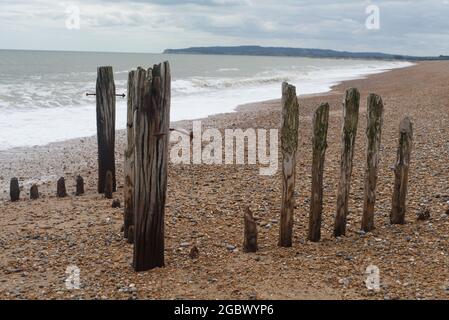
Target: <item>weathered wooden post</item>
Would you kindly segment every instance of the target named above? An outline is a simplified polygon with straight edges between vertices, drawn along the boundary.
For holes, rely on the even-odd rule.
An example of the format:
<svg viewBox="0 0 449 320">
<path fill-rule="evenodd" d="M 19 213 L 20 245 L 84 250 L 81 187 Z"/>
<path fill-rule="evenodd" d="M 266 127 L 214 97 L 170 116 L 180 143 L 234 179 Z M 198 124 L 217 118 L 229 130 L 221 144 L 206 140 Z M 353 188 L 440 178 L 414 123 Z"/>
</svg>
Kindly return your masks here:
<svg viewBox="0 0 449 320">
<path fill-rule="evenodd" d="M 352 87 L 351 89 L 347 90 L 345 100 L 343 106 L 342 146 L 341 163 L 341 173 L 338 190 L 337 207 L 334 229 L 334 236 L 338 237 L 346 234 L 346 227 L 348 211 L 348 202 L 350 190 L 351 179 L 353 164 L 353 159 L 359 114 L 360 94 L 358 90 Z"/>
<path fill-rule="evenodd" d="M 39 199 L 39 195 L 38 186 L 35 184 L 33 184 L 30 189 L 30 198 L 31 200 L 35 200 Z"/>
<path fill-rule="evenodd" d="M 135 153 L 135 178 L 134 201 L 134 258 L 133 263 L 135 271 L 140 272 L 164 266 L 164 222 L 167 182 L 167 170 L 169 154 L 168 150 L 169 142 L 170 109 L 171 95 L 171 77 L 169 63 L 165 62 L 156 66 L 146 74 L 145 70 L 137 69 L 137 82 L 144 81 L 144 86 L 137 85 L 137 96 L 143 97 L 142 104 L 136 105 L 134 121 Z"/>
<path fill-rule="evenodd" d="M 20 188 L 18 178 L 15 178 L 15 177 L 10 180 L 10 196 L 11 202 L 15 202 L 19 201 L 20 197 Z"/>
<path fill-rule="evenodd" d="M 252 213 L 249 207 L 247 207 L 244 216 L 244 235 L 243 252 L 248 253 L 252 253 L 257 252 L 258 248 L 258 236 L 257 225 Z"/>
<path fill-rule="evenodd" d="M 134 130 L 133 124 L 134 118 L 135 106 L 143 103 L 143 100 L 137 101 L 137 92 L 143 92 L 145 83 L 146 74 L 140 78 L 141 82 L 138 82 L 137 73 L 136 71 L 130 71 L 128 77 L 128 90 L 127 113 L 127 144 L 124 157 L 124 232 L 124 236 L 131 244 L 135 240 L 129 237 L 129 229 L 132 224 L 133 226 L 134 204 Z M 137 85 L 141 86 L 137 91 Z M 142 94 L 140 98 L 144 98 Z"/>
<path fill-rule="evenodd" d="M 115 131 L 116 109 L 116 91 L 112 67 L 99 67 L 97 71 L 96 98 L 98 151 L 98 193 L 103 193 L 105 189 L 105 180 L 107 171 L 111 171 L 113 178 L 113 191 L 116 192 L 115 147 Z"/>
<path fill-rule="evenodd" d="M 105 198 L 110 199 L 114 198 L 113 197 L 113 177 L 111 171 L 107 171 L 105 181 L 105 188 L 104 192 Z"/>
<path fill-rule="evenodd" d="M 313 242 L 318 242 L 321 238 L 321 226 L 323 206 L 323 176 L 326 148 L 327 150 L 327 137 L 329 114 L 329 104 L 324 103 L 315 111 L 313 122 L 313 142 L 312 140 L 313 150 L 312 177 L 311 203 L 310 205 L 309 232 L 308 239 Z"/>
<path fill-rule="evenodd" d="M 57 197 L 62 198 L 66 197 L 67 195 L 65 182 L 65 178 L 63 177 L 61 177 L 57 182 Z"/>
<path fill-rule="evenodd" d="M 376 190 L 378 175 L 379 154 L 381 145 L 381 136 L 383 121 L 383 113 L 384 107 L 381 97 L 375 94 L 371 94 L 368 96 L 367 109 L 367 127 L 366 131 L 367 139 L 367 160 L 365 172 L 365 184 L 364 207 L 362 222 L 362 231 L 369 232 L 375 229 L 374 218 L 376 195 Z"/>
<path fill-rule="evenodd" d="M 132 226 L 129 226 L 128 230 L 128 234 L 127 243 L 129 244 L 133 244 L 134 242 L 134 233 L 135 235 L 134 229 L 134 225 L 130 225 Z"/>
<path fill-rule="evenodd" d="M 82 177 L 78 175 L 76 178 L 76 191 L 75 195 L 78 196 L 80 196 L 84 194 L 85 193 L 84 188 L 84 181 Z"/>
<path fill-rule="evenodd" d="M 408 189 L 408 180 L 411 157 L 411 153 L 413 145 L 413 126 L 411 120 L 407 117 L 400 123 L 400 129 L 399 144 L 397 154 L 397 161 L 395 167 L 395 179 L 392 203 L 392 208 L 390 218 L 392 224 L 405 224 L 406 200 Z"/>
<path fill-rule="evenodd" d="M 292 247 L 293 218 L 295 202 L 294 201 L 294 195 L 296 171 L 296 155 L 298 144 L 299 116 L 299 105 L 296 93 L 296 88 L 288 83 L 284 82 L 282 86 L 282 122 L 281 135 L 282 165 L 283 181 L 280 231 L 279 246 L 284 247 Z"/>
</svg>

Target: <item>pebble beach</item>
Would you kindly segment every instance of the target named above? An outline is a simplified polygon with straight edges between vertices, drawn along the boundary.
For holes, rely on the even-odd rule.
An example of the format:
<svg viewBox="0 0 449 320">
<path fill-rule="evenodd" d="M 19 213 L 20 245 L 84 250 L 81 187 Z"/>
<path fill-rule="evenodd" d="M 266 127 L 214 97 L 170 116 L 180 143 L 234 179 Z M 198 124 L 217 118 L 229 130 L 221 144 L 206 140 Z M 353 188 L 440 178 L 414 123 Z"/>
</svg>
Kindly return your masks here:
<svg viewBox="0 0 449 320">
<path fill-rule="evenodd" d="M 122 202 L 122 208 L 112 208 L 112 201 L 97 193 L 97 149 L 96 136 L 28 148 L 19 148 L 0 151 L 0 299 L 241 299 L 245 300 L 268 299 L 308 300 L 317 299 L 346 300 L 449 299 L 449 62 L 419 62 L 412 66 L 341 83 L 325 94 L 299 97 L 300 109 L 299 142 L 295 197 L 294 245 L 287 249 L 278 247 L 279 220 L 282 189 L 281 170 L 275 176 L 260 176 L 258 165 L 170 165 L 165 223 L 165 268 L 136 274 L 131 267 L 133 248 L 123 238 L 123 156 L 126 145 L 125 131 L 116 131 L 116 154 L 118 189 L 113 198 Z M 340 168 L 342 107 L 345 89 L 357 87 L 361 93 L 360 117 L 355 152 L 349 208 L 347 235 L 337 239 L 332 236 Z M 366 161 L 366 101 L 369 93 L 380 94 L 385 106 L 375 217 L 376 229 L 370 233 L 360 232 L 363 207 L 364 174 Z M 328 143 L 324 173 L 324 209 L 321 241 L 317 244 L 306 241 L 310 206 L 312 151 L 312 119 L 314 111 L 323 101 L 330 104 Z M 406 115 L 413 121 L 414 139 L 405 225 L 391 225 L 389 220 L 400 122 Z M 215 115 L 202 120 L 204 126 L 224 130 L 228 128 L 280 128 L 281 102 L 274 100 L 241 106 L 233 113 Z M 254 214 L 259 232 L 259 252 L 252 254 L 243 253 L 243 216 L 248 206 Z M 365 269 L 372 264 L 380 269 L 380 290 L 367 290 Z M 65 285 L 66 271 L 69 266 L 79 267 L 81 287 L 77 290 L 68 290 Z M 17 177 L 22 188 L 20 202 L 9 202 L 9 185 L 11 177 Z M 56 182 L 61 176 L 66 178 L 68 197 L 61 199 L 56 197 Z M 86 194 L 75 197 L 75 179 L 79 174 L 84 178 Z M 39 200 L 28 200 L 31 184 L 38 184 L 40 195 Z M 181 121 L 171 126 L 190 130 L 191 121 Z M 416 219 L 422 212 L 431 213 L 424 221 Z M 198 256 L 191 258 L 192 247 L 198 248 Z"/>
</svg>

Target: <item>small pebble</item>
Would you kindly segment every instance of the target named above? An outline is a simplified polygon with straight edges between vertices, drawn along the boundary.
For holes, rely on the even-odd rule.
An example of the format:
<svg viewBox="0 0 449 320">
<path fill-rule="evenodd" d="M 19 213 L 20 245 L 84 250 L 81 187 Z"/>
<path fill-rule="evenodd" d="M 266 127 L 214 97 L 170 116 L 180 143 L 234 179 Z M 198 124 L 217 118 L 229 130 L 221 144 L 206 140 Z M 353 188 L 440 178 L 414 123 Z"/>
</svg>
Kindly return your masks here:
<svg viewBox="0 0 449 320">
<path fill-rule="evenodd" d="M 120 208 L 121 206 L 120 200 L 116 199 L 114 200 L 113 200 L 112 204 L 112 208 Z"/>
</svg>

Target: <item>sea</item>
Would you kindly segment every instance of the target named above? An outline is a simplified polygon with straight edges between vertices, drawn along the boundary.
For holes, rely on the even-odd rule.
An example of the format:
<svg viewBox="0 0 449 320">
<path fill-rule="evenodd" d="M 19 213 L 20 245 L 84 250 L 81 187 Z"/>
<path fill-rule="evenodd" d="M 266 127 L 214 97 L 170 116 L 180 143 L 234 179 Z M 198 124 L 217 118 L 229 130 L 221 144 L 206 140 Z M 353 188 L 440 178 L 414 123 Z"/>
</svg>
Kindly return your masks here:
<svg viewBox="0 0 449 320">
<path fill-rule="evenodd" d="M 170 61 L 172 76 L 172 96 L 171 121 L 197 119 L 220 113 L 233 112 L 238 105 L 281 98 L 281 82 L 287 81 L 295 85 L 299 95 L 323 93 L 330 91 L 331 87 L 343 81 L 356 79 L 398 68 L 410 66 L 411 62 L 365 60 L 248 56 L 176 55 L 141 53 L 104 53 L 0 50 L 0 150 L 6 150 L 17 147 L 29 147 L 81 137 L 96 135 L 96 118 L 95 97 L 85 95 L 95 92 L 97 66 L 113 66 L 117 94 L 126 93 L 128 72 L 139 66 L 146 68 L 164 61 Z M 116 129 L 124 129 L 126 125 L 126 98 L 117 97 Z"/>
</svg>

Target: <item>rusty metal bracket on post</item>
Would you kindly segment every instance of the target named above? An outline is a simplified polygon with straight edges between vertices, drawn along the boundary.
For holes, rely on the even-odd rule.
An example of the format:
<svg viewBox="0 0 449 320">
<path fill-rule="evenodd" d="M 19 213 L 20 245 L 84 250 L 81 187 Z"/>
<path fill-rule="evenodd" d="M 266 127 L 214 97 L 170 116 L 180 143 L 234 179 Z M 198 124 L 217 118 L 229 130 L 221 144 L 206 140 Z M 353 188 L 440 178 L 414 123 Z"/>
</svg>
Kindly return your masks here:
<svg viewBox="0 0 449 320">
<path fill-rule="evenodd" d="M 171 128 L 169 129 L 172 133 L 173 131 L 177 132 L 187 135 L 190 137 L 190 140 L 192 143 L 193 139 L 193 131 L 190 131 L 190 132 L 186 130 L 182 129 Z"/>
<path fill-rule="evenodd" d="M 117 97 L 121 97 L 124 98 L 127 96 L 124 94 L 116 94 Z M 96 94 L 94 93 L 86 93 L 86 96 L 96 96 Z"/>
</svg>

